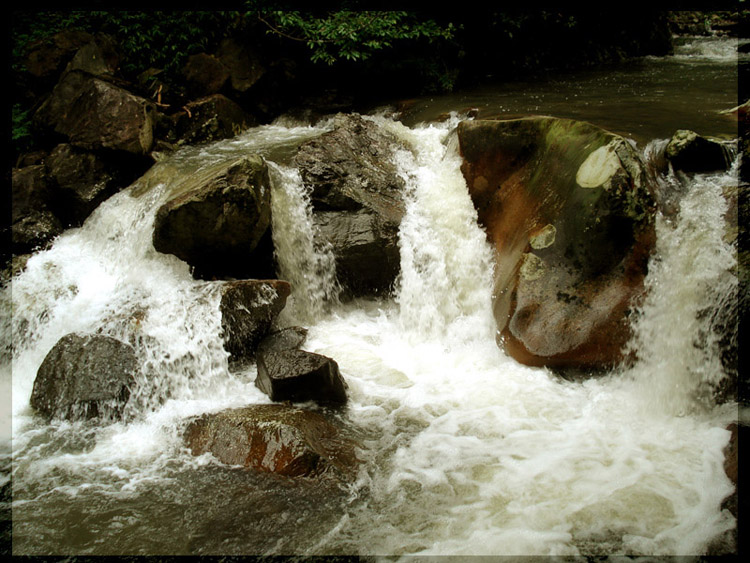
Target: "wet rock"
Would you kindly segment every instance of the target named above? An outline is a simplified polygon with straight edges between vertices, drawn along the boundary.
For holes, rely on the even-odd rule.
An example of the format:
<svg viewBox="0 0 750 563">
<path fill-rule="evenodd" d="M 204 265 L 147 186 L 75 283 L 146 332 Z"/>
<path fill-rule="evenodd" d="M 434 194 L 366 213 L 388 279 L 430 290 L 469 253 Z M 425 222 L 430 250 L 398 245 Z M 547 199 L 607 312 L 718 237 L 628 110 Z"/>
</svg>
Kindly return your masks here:
<svg viewBox="0 0 750 563">
<path fill-rule="evenodd" d="M 260 354 L 264 353 L 277 352 L 289 350 L 299 349 L 306 340 L 308 331 L 304 327 L 293 326 L 271 333 L 262 340 L 259 345 L 257 350 Z"/>
<path fill-rule="evenodd" d="M 249 127 L 257 125 L 257 121 L 237 104 L 222 94 L 214 94 L 186 104 L 183 111 L 173 116 L 174 126 L 174 133 L 178 144 L 199 144 L 234 137 Z"/>
<path fill-rule="evenodd" d="M 284 307 L 291 290 L 290 283 L 280 280 L 239 280 L 230 282 L 223 282 L 220 309 L 222 316 L 222 332 L 225 348 L 230 355 L 230 360 L 240 360 L 254 357 L 259 344 L 272 330 L 277 317 Z"/>
<path fill-rule="evenodd" d="M 573 369 L 605 368 L 622 360 L 622 348 L 630 336 L 628 316 L 635 299 L 641 294 L 649 254 L 654 242 L 653 214 L 656 207 L 643 165 L 631 144 L 625 139 L 587 123 L 548 117 L 534 117 L 503 121 L 464 121 L 457 128 L 463 162 L 462 169 L 481 224 L 495 250 L 496 261 L 494 313 L 503 347 L 516 360 L 531 365 Z"/>
<path fill-rule="evenodd" d="M 394 150 L 401 146 L 397 139 L 373 123 L 356 114 L 339 114 L 335 119 L 334 130 L 302 144 L 294 158 L 294 164 L 299 168 L 304 184 L 312 189 L 313 204 L 316 209 L 351 210 L 366 208 L 382 216 L 386 220 L 398 224 L 406 211 L 402 195 L 404 181 L 397 173 L 392 157 Z"/>
<path fill-rule="evenodd" d="M 223 463 L 291 477 L 316 476 L 328 473 L 351 475 L 357 463 L 352 442 L 343 438 L 337 428 L 326 419 L 322 414 L 285 405 L 254 405 L 246 407 L 227 410 L 217 413 L 204 415 L 190 422 L 185 432 L 185 442 L 193 455 L 200 455 L 209 452 Z"/>
<path fill-rule="evenodd" d="M 261 277 L 269 274 L 273 250 L 263 239 L 270 239 L 271 210 L 270 189 L 267 165 L 260 156 L 251 155 L 221 167 L 195 186 L 176 194 L 157 210 L 152 241 L 158 252 L 173 254 L 193 267 L 195 277 L 213 278 L 232 277 L 242 278 Z"/>
<path fill-rule="evenodd" d="M 49 175 L 56 185 L 55 196 L 58 216 L 68 225 L 80 225 L 97 206 L 127 184 L 118 182 L 116 167 L 111 166 L 100 157 L 93 153 L 79 149 L 69 144 L 60 144 L 54 149 L 46 160 Z"/>
<path fill-rule="evenodd" d="M 34 115 L 35 126 L 62 136 L 75 146 L 91 150 L 110 149 L 140 155 L 148 154 L 153 141 L 153 107 L 148 101 L 106 81 L 79 70 L 74 70 L 64 74 L 49 96 Z"/>
<path fill-rule="evenodd" d="M 297 402 L 314 401 L 321 404 L 340 405 L 347 403 L 346 385 L 340 373 L 337 363 L 329 357 L 301 350 L 284 350 L 286 351 L 262 353 L 258 355 L 256 386 L 274 401 L 288 401 Z"/>
<path fill-rule="evenodd" d="M 707 138 L 689 130 L 678 130 L 672 137 L 665 150 L 665 156 L 671 163 L 674 169 L 686 172 L 709 172 L 728 169 L 732 161 L 731 149 L 727 144 L 714 139 Z"/>
<path fill-rule="evenodd" d="M 335 258 L 337 278 L 345 293 L 354 296 L 380 295 L 389 293 L 400 270 L 400 254 L 398 244 L 398 224 L 387 220 L 375 213 L 365 210 L 356 211 L 321 211 L 314 214 L 314 222 L 320 237 L 332 246 Z"/>
<path fill-rule="evenodd" d="M 337 261 L 337 276 L 344 289 L 355 295 L 386 292 L 392 285 L 398 273 L 400 263 L 397 245 L 398 228 L 405 211 L 403 196 L 404 180 L 398 175 L 392 160 L 394 151 L 403 146 L 395 137 L 357 114 L 348 115 L 340 114 L 335 119 L 334 130 L 324 134 L 301 145 L 294 159 L 305 185 L 311 189 L 315 220 L 322 236 L 333 246 Z"/>
<path fill-rule="evenodd" d="M 71 333 L 60 339 L 44 359 L 37 373 L 31 396 L 31 406 L 48 418 L 77 419 L 89 419 L 94 418 L 119 419 L 127 402 L 138 370 L 138 364 L 133 347 L 108 336 Z"/>
<path fill-rule="evenodd" d="M 54 199 L 54 186 L 43 164 L 12 169 L 11 196 L 11 236 L 13 253 L 20 254 L 33 251 L 46 245 L 63 231 L 63 224 L 51 209 Z"/>
</svg>

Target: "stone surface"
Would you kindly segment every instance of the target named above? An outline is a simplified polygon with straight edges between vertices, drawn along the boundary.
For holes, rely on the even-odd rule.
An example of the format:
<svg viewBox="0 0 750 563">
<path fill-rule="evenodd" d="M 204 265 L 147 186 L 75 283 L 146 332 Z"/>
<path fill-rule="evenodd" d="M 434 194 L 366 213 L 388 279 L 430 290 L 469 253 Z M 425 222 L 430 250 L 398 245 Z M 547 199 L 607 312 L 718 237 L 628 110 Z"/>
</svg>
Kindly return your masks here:
<svg viewBox="0 0 750 563">
<path fill-rule="evenodd" d="M 262 245 L 263 237 L 270 238 L 271 208 L 269 176 L 265 161 L 260 156 L 250 155 L 223 166 L 193 187 L 175 195 L 157 210 L 153 235 L 154 248 L 160 252 L 173 254 L 194 267 L 196 277 L 254 277 L 267 272 L 267 263 L 272 259 L 272 250 Z"/>
<path fill-rule="evenodd" d="M 54 196 L 54 187 L 43 163 L 21 168 L 13 168 L 11 176 L 11 236 L 13 253 L 18 254 L 29 252 L 46 245 L 63 231 L 63 225 L 51 208 Z"/>
<path fill-rule="evenodd" d="M 258 353 L 280 352 L 281 351 L 299 349 L 306 340 L 308 331 L 303 327 L 294 326 L 292 327 L 287 327 L 278 331 L 271 333 L 262 340 L 258 347 Z"/>
<path fill-rule="evenodd" d="M 321 238 L 331 245 L 335 256 L 337 278 L 347 294 L 355 296 L 380 295 L 387 294 L 392 288 L 400 269 L 400 254 L 398 244 L 398 224 L 386 220 L 381 216 L 366 209 L 356 211 L 322 211 L 314 213 L 314 222 Z"/>
<path fill-rule="evenodd" d="M 236 136 L 249 127 L 257 125 L 257 121 L 237 104 L 222 94 L 213 94 L 188 103 L 183 107 L 183 111 L 176 114 L 173 119 L 174 123 L 174 133 L 178 144 L 202 144 Z"/>
<path fill-rule="evenodd" d="M 187 82 L 187 86 L 194 95 L 201 97 L 219 93 L 229 79 L 229 72 L 222 62 L 216 56 L 205 53 L 199 53 L 190 56 L 187 61 L 183 70 L 183 74 Z"/>
<path fill-rule="evenodd" d="M 216 53 L 216 57 L 227 70 L 231 87 L 238 92 L 245 92 L 251 88 L 265 73 L 265 69 L 261 63 L 257 54 L 249 47 L 231 38 L 228 38 L 223 40 Z"/>
<path fill-rule="evenodd" d="M 60 339 L 44 359 L 37 373 L 31 396 L 31 406 L 48 418 L 79 419 L 101 418 L 116 419 L 120 417 L 129 397 L 138 369 L 138 365 L 134 350 L 129 345 L 108 336 L 71 333 Z"/>
<path fill-rule="evenodd" d="M 728 169 L 731 164 L 730 148 L 723 143 L 716 140 L 704 137 L 691 130 L 678 130 L 672 137 L 665 150 L 665 156 L 671 163 L 674 169 L 686 172 L 708 172 Z"/>
<path fill-rule="evenodd" d="M 277 317 L 284 307 L 291 290 L 290 283 L 280 280 L 240 280 L 229 282 L 222 282 L 220 308 L 222 316 L 222 333 L 225 348 L 229 353 L 232 360 L 253 358 L 260 343 L 272 330 Z"/>
<path fill-rule="evenodd" d="M 461 122 L 458 129 L 460 148 L 464 161 L 462 168 L 480 222 L 494 248 L 496 260 L 494 312 L 502 345 L 509 354 L 524 364 L 565 368 L 604 368 L 622 360 L 621 349 L 630 336 L 628 316 L 634 300 L 639 296 L 654 238 L 653 215 L 656 205 L 638 154 L 627 140 L 587 123 L 548 117 L 533 117 L 505 121 L 474 120 Z"/>
<path fill-rule="evenodd" d="M 358 296 L 385 293 L 391 288 L 399 271 L 398 229 L 405 210 L 403 198 L 404 181 L 398 174 L 392 161 L 393 151 L 403 146 L 395 137 L 357 114 L 346 115 L 338 114 L 335 119 L 333 130 L 301 145 L 294 159 L 305 185 L 311 190 L 315 222 L 322 237 L 332 245 L 337 263 L 337 276 L 346 294 Z"/>
<path fill-rule="evenodd" d="M 139 155 L 147 154 L 153 142 L 153 107 L 148 101 L 106 81 L 79 70 L 74 70 L 64 74 L 53 90 L 50 96 L 33 115 L 36 126 L 62 136 L 75 146 L 87 149 L 111 149 Z"/>
<path fill-rule="evenodd" d="M 314 476 L 334 472 L 343 475 L 351 475 L 357 463 L 352 442 L 341 437 L 340 432 L 322 414 L 285 405 L 253 405 L 246 407 L 227 410 L 217 413 L 204 415 L 190 422 L 185 432 L 185 441 L 194 456 L 209 452 L 223 463 L 291 477 Z"/>
<path fill-rule="evenodd" d="M 297 402 L 314 401 L 321 404 L 338 405 L 345 404 L 347 400 L 346 385 L 340 373 L 337 363 L 329 357 L 301 350 L 287 350 L 283 351 L 258 354 L 256 386 L 269 396 L 274 401 L 288 401 Z"/>
</svg>

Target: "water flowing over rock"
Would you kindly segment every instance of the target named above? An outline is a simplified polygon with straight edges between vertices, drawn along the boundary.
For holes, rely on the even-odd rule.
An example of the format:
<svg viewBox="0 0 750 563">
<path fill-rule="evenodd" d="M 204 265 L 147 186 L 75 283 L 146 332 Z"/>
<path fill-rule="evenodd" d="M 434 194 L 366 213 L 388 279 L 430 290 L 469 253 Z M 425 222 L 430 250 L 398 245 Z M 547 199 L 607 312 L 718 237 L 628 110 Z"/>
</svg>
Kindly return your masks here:
<svg viewBox="0 0 750 563">
<path fill-rule="evenodd" d="M 505 351 L 522 363 L 567 368 L 603 368 L 622 360 L 621 349 L 629 337 L 628 315 L 643 286 L 648 256 L 654 240 L 653 215 L 655 205 L 641 160 L 632 145 L 623 138 L 583 122 L 545 117 L 535 117 L 504 121 L 463 121 L 458 128 L 460 148 L 465 163 L 461 166 L 480 221 L 495 249 L 496 261 L 494 313 Z"/>
<path fill-rule="evenodd" d="M 40 127 L 62 136 L 75 146 L 88 149 L 110 149 L 138 155 L 148 154 L 153 142 L 153 107 L 147 100 L 111 83 L 79 70 L 74 70 L 64 74 L 48 98 L 34 115 L 34 122 Z"/>
<path fill-rule="evenodd" d="M 79 419 L 104 418 L 119 418 L 128 399 L 138 368 L 138 364 L 133 348 L 119 340 L 101 335 L 73 334 L 61 338 L 48 354 L 38 370 L 31 397 L 31 406 L 48 418 Z"/>
<path fill-rule="evenodd" d="M 173 254 L 194 267 L 196 277 L 262 277 L 271 273 L 272 250 L 264 241 L 270 238 L 271 210 L 270 191 L 267 165 L 260 156 L 251 155 L 232 162 L 195 187 L 177 194 L 159 208 L 156 214 L 153 237 L 154 248 L 160 252 Z"/>
<path fill-rule="evenodd" d="M 291 291 L 290 283 L 280 280 L 240 280 L 231 282 L 223 282 L 222 293 L 220 304 L 224 345 L 232 360 L 240 360 L 254 357 L 259 343 L 271 332 L 276 319 L 283 308 Z"/>
<path fill-rule="evenodd" d="M 200 455 L 209 452 L 221 462 L 291 477 L 312 476 L 335 472 L 346 475 L 357 465 L 352 442 L 342 438 L 338 430 L 322 414 L 285 405 L 252 405 L 247 407 L 226 410 L 218 413 L 204 415 L 189 423 L 185 433 L 185 440 L 193 455 Z"/>
<path fill-rule="evenodd" d="M 346 385 L 340 373 L 337 363 L 329 357 L 301 350 L 285 350 L 287 351 L 260 353 L 258 357 L 258 374 L 254 384 L 274 401 L 282 401 L 303 402 L 311 400 L 321 404 L 338 405 L 345 404 L 347 400 Z"/>
<path fill-rule="evenodd" d="M 388 291 L 396 277 L 399 265 L 397 244 L 398 228 L 405 211 L 403 196 L 404 183 L 392 161 L 393 150 L 402 146 L 395 137 L 372 122 L 356 114 L 348 115 L 340 114 L 335 117 L 333 130 L 303 144 L 294 158 L 304 183 L 311 191 L 316 223 L 323 238 L 333 246 L 337 261 L 337 274 L 342 285 L 352 293 L 358 295 Z"/>
<path fill-rule="evenodd" d="M 708 172 L 728 169 L 733 159 L 730 147 L 720 141 L 702 136 L 690 130 L 678 130 L 673 136 L 667 145 L 665 151 L 665 155 L 675 169 L 687 172 Z"/>
</svg>

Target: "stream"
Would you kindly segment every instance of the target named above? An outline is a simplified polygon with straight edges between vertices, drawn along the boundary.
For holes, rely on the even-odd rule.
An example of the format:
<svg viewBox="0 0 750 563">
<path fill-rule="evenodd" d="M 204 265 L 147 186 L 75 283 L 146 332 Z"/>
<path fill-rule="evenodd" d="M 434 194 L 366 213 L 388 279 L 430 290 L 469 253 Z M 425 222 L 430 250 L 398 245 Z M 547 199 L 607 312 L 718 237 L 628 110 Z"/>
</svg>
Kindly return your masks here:
<svg viewBox="0 0 750 563">
<path fill-rule="evenodd" d="M 12 555 L 348 555 L 397 557 L 412 555 L 699 555 L 738 523 L 720 504 L 734 489 L 723 469 L 728 424 L 744 419 L 736 403 L 710 405 L 700 391 L 725 377 L 706 311 L 737 293 L 736 248 L 723 241 L 725 203 L 721 189 L 737 184 L 737 170 L 693 177 L 674 217 L 657 216 L 657 244 L 646 281 L 649 292 L 634 325 L 635 364 L 582 382 L 567 381 L 547 369 L 522 366 L 497 347 L 491 301 L 493 258 L 461 173 L 453 130 L 471 106 L 481 117 L 541 114 L 585 120 L 633 139 L 644 153 L 682 128 L 731 139 L 737 136 L 737 117 L 720 113 L 737 106 L 737 39 L 682 38 L 675 54 L 589 70 L 552 73 L 454 95 L 413 100 L 399 121 L 387 107 L 367 115 L 410 147 L 394 156 L 405 183 L 407 207 L 399 235 L 402 271 L 391 298 L 339 301 L 331 254 L 316 238 L 309 197 L 289 161 L 297 145 L 332 128 L 330 118 L 311 124 L 284 118 L 211 145 L 185 148 L 154 166 L 145 177 L 103 203 L 80 228 L 66 230 L 47 251 L 37 252 L 1 296 L 3 342 L 0 383 L 6 401 L 0 414 L 0 485 L 12 492 Z M 223 465 L 207 454 L 194 458 L 181 438 L 188 417 L 270 400 L 254 386 L 255 365 L 231 372 L 220 336 L 219 294 L 215 283 L 193 279 L 186 263 L 155 251 L 151 242 L 155 214 L 174 184 L 248 152 L 264 155 L 271 169 L 274 239 L 281 276 L 294 288 L 280 319 L 281 326 L 303 325 L 310 331 L 304 349 L 334 358 L 349 385 L 346 409 L 328 412 L 358 444 L 359 470 L 354 481 L 343 485 L 280 477 Z M 34 378 L 47 353 L 62 336 L 74 331 L 103 333 L 133 344 L 143 369 L 124 421 L 98 425 L 88 422 L 45 422 L 28 406 Z"/>
</svg>

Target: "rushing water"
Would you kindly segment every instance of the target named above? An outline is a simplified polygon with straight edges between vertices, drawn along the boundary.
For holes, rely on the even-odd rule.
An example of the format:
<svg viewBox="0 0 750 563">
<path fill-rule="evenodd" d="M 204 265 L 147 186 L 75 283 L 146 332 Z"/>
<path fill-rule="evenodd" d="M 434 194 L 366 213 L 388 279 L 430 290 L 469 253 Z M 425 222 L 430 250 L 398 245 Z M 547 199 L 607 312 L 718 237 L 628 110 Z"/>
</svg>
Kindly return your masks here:
<svg viewBox="0 0 750 563">
<path fill-rule="evenodd" d="M 144 179 L 105 202 L 81 228 L 68 231 L 49 250 L 36 254 L 3 295 L 6 340 L 0 382 L 12 399 L 4 416 L 4 486 L 12 474 L 13 554 L 260 554 L 463 555 L 698 554 L 737 522 L 720 504 L 733 489 L 723 470 L 723 449 L 729 438 L 727 424 L 738 419 L 737 404 L 712 406 L 703 390 L 724 376 L 705 312 L 736 292 L 736 249 L 723 241 L 724 188 L 736 182 L 736 172 L 697 176 L 688 187 L 676 215 L 657 219 L 658 244 L 647 277 L 649 292 L 634 326 L 635 364 L 581 384 L 562 380 L 547 370 L 521 366 L 496 347 L 491 302 L 493 261 L 460 172 L 454 130 L 464 107 L 484 98 L 483 111 L 546 113 L 581 118 L 657 143 L 676 129 L 702 122 L 701 134 L 730 134 L 737 127 L 718 111 L 736 106 L 736 78 L 723 43 L 712 51 L 692 45 L 671 58 L 646 60 L 621 68 L 443 99 L 418 101 L 405 125 L 382 114 L 369 117 L 401 138 L 409 148 L 394 156 L 405 183 L 407 208 L 400 232 L 401 273 L 392 298 L 339 303 L 330 250 L 316 240 L 308 195 L 288 161 L 296 145 L 329 129 L 329 121 L 310 126 L 280 121 L 210 146 L 185 150 L 156 166 Z M 360 469 L 355 482 L 343 487 L 275 477 L 223 466 L 209 456 L 191 457 L 180 440 L 185 419 L 193 415 L 268 400 L 254 385 L 254 365 L 232 374 L 219 337 L 220 322 L 215 283 L 193 280 L 185 263 L 155 251 L 150 241 L 155 211 L 164 199 L 216 165 L 248 152 L 264 154 L 271 167 L 274 239 L 281 273 L 295 288 L 281 321 L 310 328 L 305 349 L 334 357 L 349 385 L 349 404 L 342 412 L 330 412 L 359 444 Z M 98 427 L 90 423 L 42 422 L 28 406 L 38 365 L 60 337 L 72 331 L 102 332 L 132 343 L 144 369 L 124 421 Z M 455 109 L 447 121 L 419 124 L 418 115 Z M 636 109 L 626 88 L 644 92 Z M 537 109 L 527 106 L 530 96 L 543 97 Z M 683 75 L 677 86 L 664 76 Z M 664 98 L 680 112 L 665 111 Z M 587 101 L 569 99 L 577 90 Z"/>
</svg>

